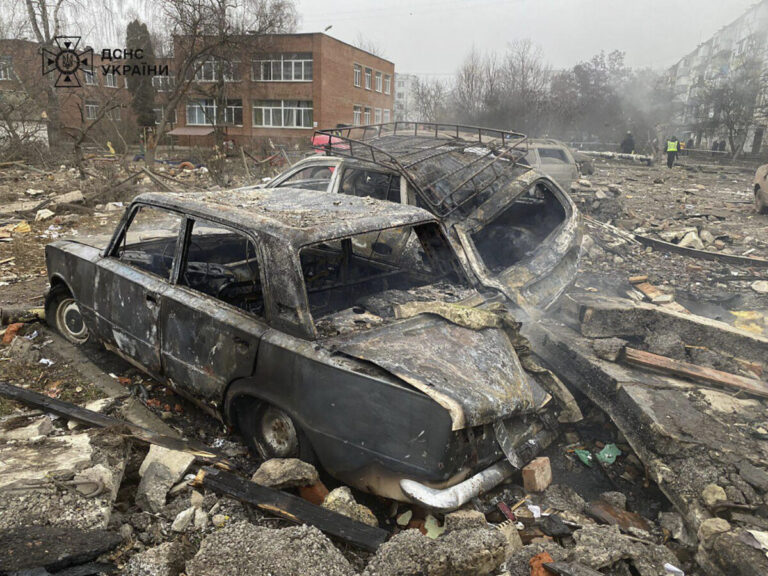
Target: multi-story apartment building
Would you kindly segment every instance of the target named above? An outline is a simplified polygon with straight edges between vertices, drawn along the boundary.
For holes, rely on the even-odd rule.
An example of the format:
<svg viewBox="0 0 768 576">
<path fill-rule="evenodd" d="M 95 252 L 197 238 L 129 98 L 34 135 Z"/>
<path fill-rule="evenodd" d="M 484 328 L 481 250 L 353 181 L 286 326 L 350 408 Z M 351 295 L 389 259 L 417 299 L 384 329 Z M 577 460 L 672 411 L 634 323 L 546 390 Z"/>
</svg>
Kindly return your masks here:
<svg viewBox="0 0 768 576">
<path fill-rule="evenodd" d="M 709 146 L 709 140 L 724 139 L 722 134 L 703 134 L 695 129 L 702 115 L 711 111 L 702 110 L 700 100 L 701 86 L 717 83 L 737 72 L 746 58 L 756 58 L 762 62 L 763 78 L 768 78 L 768 9 L 768 0 L 762 0 L 751 7 L 735 21 L 722 28 L 718 32 L 676 63 L 667 72 L 669 85 L 672 91 L 674 109 L 673 128 L 681 138 L 693 137 L 698 146 Z M 758 153 L 763 147 L 768 120 L 762 111 L 768 103 L 768 85 L 764 85 L 756 96 L 756 111 L 753 125 L 748 132 L 743 152 Z"/>
<path fill-rule="evenodd" d="M 181 145 L 206 145 L 213 141 L 211 135 L 216 128 L 225 140 L 248 145 L 269 139 L 275 142 L 309 142 L 315 128 L 331 128 L 341 125 L 385 123 L 393 119 L 394 99 L 394 63 L 321 33 L 237 37 L 225 55 L 212 56 L 198 64 L 194 79 L 174 112 L 169 114 L 170 132 Z M 87 74 L 81 88 L 56 88 L 60 103 L 60 115 L 66 125 L 75 128 L 91 121 L 115 90 L 125 93 L 125 105 L 109 113 L 112 121 L 134 120 L 124 78 L 102 73 L 99 50 L 95 50 L 94 74 Z M 39 47 L 33 42 L 0 40 L 0 91 L 52 80 L 41 75 Z M 156 92 L 156 116 L 163 113 L 162 104 L 177 82 L 175 71 L 184 54 L 184 38 L 174 38 L 174 57 L 156 60 L 158 68 L 167 64 L 169 74 L 151 78 Z M 135 140 L 139 133 L 134 125 L 125 138 Z M 45 108 L 45 98 L 40 98 L 40 105 Z"/>
<path fill-rule="evenodd" d="M 417 81 L 417 76 L 412 74 L 395 74 L 395 119 L 399 121 L 419 121 L 416 103 L 415 88 Z"/>
</svg>

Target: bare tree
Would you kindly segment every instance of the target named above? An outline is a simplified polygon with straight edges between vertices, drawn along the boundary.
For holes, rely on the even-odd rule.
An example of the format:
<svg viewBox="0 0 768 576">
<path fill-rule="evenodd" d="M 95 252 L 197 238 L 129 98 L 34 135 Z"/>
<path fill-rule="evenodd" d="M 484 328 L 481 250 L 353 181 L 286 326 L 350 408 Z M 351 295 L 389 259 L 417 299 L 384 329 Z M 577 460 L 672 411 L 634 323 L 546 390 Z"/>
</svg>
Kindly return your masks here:
<svg viewBox="0 0 768 576">
<path fill-rule="evenodd" d="M 447 100 L 448 93 L 448 88 L 444 82 L 438 79 L 427 79 L 417 78 L 413 86 L 414 96 L 417 114 L 419 119 L 430 122 L 438 122 L 444 112 Z"/>
<path fill-rule="evenodd" d="M 97 127 L 106 119 L 112 121 L 116 110 L 121 109 L 123 103 L 119 91 L 101 89 L 95 94 L 87 94 L 81 91 L 73 96 L 76 100 L 75 104 L 79 113 L 80 122 L 78 126 L 66 128 L 73 140 L 75 164 L 79 172 L 80 178 L 85 178 L 87 174 L 85 170 L 83 147 L 87 140 L 91 138 Z"/>
<path fill-rule="evenodd" d="M 381 44 L 361 32 L 359 32 L 354 41 L 353 44 L 358 48 L 381 58 L 386 58 L 385 52 Z"/>
<path fill-rule="evenodd" d="M 454 116 L 461 121 L 478 122 L 485 109 L 485 99 L 487 90 L 486 81 L 488 77 L 486 61 L 473 45 L 471 50 L 458 70 L 453 91 L 451 95 Z"/>
<path fill-rule="evenodd" d="M 170 66 L 175 74 L 175 81 L 168 87 L 153 138 L 148 140 L 145 159 L 151 170 L 154 165 L 155 150 L 157 144 L 167 131 L 169 126 L 168 120 L 195 86 L 196 78 L 201 72 L 207 73 L 203 68 L 210 66 L 215 80 L 210 89 L 201 88 L 196 92 L 220 99 L 220 104 L 224 103 L 227 74 L 234 73 L 238 56 L 244 47 L 254 47 L 262 35 L 293 30 L 296 23 L 296 12 L 292 0 L 167 0 L 163 6 L 164 10 L 161 33 L 174 39 L 172 60 Z M 216 125 L 223 121 L 224 107 L 220 105 L 217 109 Z"/>
<path fill-rule="evenodd" d="M 763 79 L 762 64 L 758 57 L 751 56 L 746 58 L 728 75 L 722 75 L 712 78 L 703 78 L 695 85 L 694 94 L 697 108 L 696 125 L 699 130 L 711 135 L 722 133 L 726 135 L 731 152 L 735 158 L 742 154 L 749 130 L 752 125 L 759 106 L 757 99 L 760 92 Z"/>
</svg>

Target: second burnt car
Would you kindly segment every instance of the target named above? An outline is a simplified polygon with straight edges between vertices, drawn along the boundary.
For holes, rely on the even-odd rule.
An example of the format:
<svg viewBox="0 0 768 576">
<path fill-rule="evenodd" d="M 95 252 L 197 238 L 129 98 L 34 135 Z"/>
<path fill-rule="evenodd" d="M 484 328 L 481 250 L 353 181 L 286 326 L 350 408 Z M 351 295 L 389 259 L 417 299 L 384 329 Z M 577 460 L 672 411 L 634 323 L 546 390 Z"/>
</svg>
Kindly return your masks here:
<svg viewBox="0 0 768 576">
<path fill-rule="evenodd" d="M 302 190 L 282 189 L 180 194 L 141 194 L 128 207 L 109 244 L 101 249 L 71 240 L 54 241 L 45 248 L 50 287 L 46 300 L 46 316 L 71 343 L 97 341 L 239 430 L 253 451 L 264 457 L 316 458 L 331 475 L 362 490 L 443 510 L 453 509 L 512 474 L 555 437 L 558 407 L 540 370 L 524 370 L 516 324 L 505 309 L 488 302 L 466 274 L 437 220 L 424 209 L 375 200 Z"/>
<path fill-rule="evenodd" d="M 524 307 L 548 308 L 575 278 L 580 254 L 582 235 L 578 210 L 570 197 L 554 179 L 536 169 L 543 166 L 540 155 L 565 155 L 562 165 L 568 174 L 557 174 L 567 180 L 577 174 L 576 162 L 564 146 L 549 140 L 532 140 L 513 132 L 448 124 L 396 122 L 387 124 L 343 128 L 320 132 L 326 156 L 315 156 L 302 160 L 265 185 L 271 188 L 287 187 L 326 191 L 423 207 L 439 219 L 467 270 L 487 288 L 499 290 L 510 300 Z M 535 155 L 534 166 L 528 161 Z"/>
</svg>

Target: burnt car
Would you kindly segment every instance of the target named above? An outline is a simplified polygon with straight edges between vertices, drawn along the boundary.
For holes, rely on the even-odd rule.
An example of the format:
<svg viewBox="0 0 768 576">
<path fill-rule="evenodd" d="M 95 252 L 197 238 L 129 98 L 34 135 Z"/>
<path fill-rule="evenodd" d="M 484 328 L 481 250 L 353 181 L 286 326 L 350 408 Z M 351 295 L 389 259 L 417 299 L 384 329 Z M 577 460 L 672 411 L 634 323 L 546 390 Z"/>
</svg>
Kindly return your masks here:
<svg viewBox="0 0 768 576">
<path fill-rule="evenodd" d="M 755 208 L 759 214 L 768 213 L 768 163 L 759 167 L 756 172 L 753 183 L 753 187 L 755 198 Z"/>
<path fill-rule="evenodd" d="M 141 195 L 127 209 L 107 246 L 101 249 L 74 241 L 55 241 L 45 248 L 50 287 L 46 300 L 46 317 L 73 344 L 95 340 L 238 430 L 254 453 L 264 457 L 296 457 L 319 462 L 330 475 L 362 490 L 443 510 L 455 508 L 512 474 L 555 437 L 559 405 L 541 371 L 523 367 L 514 319 L 472 284 L 437 219 L 424 209 L 375 200 L 293 189 Z"/>
<path fill-rule="evenodd" d="M 545 166 L 543 157 L 563 165 L 567 178 L 575 177 L 577 169 L 572 155 L 554 141 L 530 140 L 518 133 L 448 124 L 396 122 L 380 125 L 352 127 L 327 131 L 322 150 L 327 154 L 302 160 L 267 184 L 270 188 L 295 187 L 373 198 L 422 207 L 438 217 L 467 270 L 486 288 L 500 291 L 511 301 L 530 308 L 548 308 L 575 279 L 579 261 L 582 236 L 578 211 L 571 198 L 555 180 L 534 168 Z M 532 153 L 537 161 L 531 166 Z"/>
</svg>

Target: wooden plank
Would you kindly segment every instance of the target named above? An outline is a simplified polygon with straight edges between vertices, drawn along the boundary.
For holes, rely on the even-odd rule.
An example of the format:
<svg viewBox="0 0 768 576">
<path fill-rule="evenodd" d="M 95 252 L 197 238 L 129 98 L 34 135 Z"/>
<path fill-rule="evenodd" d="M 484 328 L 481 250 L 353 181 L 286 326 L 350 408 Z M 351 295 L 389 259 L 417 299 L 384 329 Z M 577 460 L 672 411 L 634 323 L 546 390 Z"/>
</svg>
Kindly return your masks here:
<svg viewBox="0 0 768 576">
<path fill-rule="evenodd" d="M 159 445 L 172 450 L 183 451 L 194 455 L 197 460 L 225 469 L 232 469 L 233 465 L 224 457 L 213 449 L 198 441 L 182 439 L 163 435 L 119 419 L 86 409 L 77 405 L 43 395 L 31 390 L 18 387 L 4 382 L 0 382 L 0 396 L 26 404 L 54 414 L 92 426 L 104 428 L 112 427 L 132 438 L 145 442 Z"/>
<path fill-rule="evenodd" d="M 239 500 L 253 505 L 262 510 L 289 520 L 314 526 L 326 533 L 367 550 L 374 551 L 387 539 L 389 533 L 382 529 L 364 524 L 332 511 L 313 504 L 297 496 L 254 483 L 227 472 L 207 467 L 199 472 L 194 482 L 196 486 L 203 486 L 217 492 L 229 495 Z"/>
<path fill-rule="evenodd" d="M 763 398 L 768 398 L 768 385 L 760 380 L 748 378 L 714 369 L 680 361 L 674 359 L 627 347 L 625 351 L 625 359 L 628 364 L 655 369 L 672 375 L 684 377 L 696 381 L 701 381 L 735 390 L 742 391 Z"/>
</svg>

